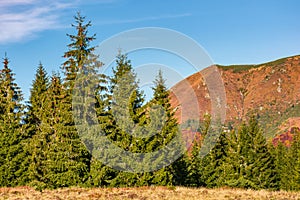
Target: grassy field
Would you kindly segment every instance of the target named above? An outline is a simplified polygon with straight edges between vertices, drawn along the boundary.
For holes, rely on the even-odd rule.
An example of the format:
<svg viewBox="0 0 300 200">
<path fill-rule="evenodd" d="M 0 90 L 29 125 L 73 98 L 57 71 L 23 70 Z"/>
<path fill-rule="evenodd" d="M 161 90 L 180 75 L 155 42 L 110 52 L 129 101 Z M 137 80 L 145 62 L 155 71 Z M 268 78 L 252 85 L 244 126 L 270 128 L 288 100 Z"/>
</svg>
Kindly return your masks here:
<svg viewBox="0 0 300 200">
<path fill-rule="evenodd" d="M 245 200 L 251 199 L 260 200 L 272 200 L 270 199 L 289 200 L 300 199 L 300 192 L 270 191 L 265 191 L 263 190 L 259 191 L 223 188 L 217 189 L 195 188 L 173 187 L 175 188 L 159 187 L 151 187 L 129 188 L 105 188 L 107 189 L 99 188 L 93 189 L 75 188 L 71 188 L 52 190 L 46 190 L 42 192 L 37 191 L 29 187 L 18 187 L 16 188 L 0 188 L 0 199 L 12 199 L 16 200 L 25 199 L 35 200 L 52 199 L 56 200 L 65 199 L 69 199 L 73 200 L 78 199 L 101 199 L 110 200 L 117 199 L 124 200 L 128 199 L 147 200 L 159 200 L 163 199 L 167 200 L 182 199 L 189 199 L 198 200 L 202 199 L 209 200 L 215 199 L 222 200 L 226 199 Z"/>
</svg>

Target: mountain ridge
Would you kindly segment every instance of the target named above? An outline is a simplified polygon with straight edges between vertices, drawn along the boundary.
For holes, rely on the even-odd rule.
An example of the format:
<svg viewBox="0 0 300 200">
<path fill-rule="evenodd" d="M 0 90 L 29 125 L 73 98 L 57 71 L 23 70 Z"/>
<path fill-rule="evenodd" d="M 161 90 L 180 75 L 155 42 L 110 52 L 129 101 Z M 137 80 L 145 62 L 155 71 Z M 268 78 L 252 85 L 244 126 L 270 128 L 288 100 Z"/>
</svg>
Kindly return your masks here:
<svg viewBox="0 0 300 200">
<path fill-rule="evenodd" d="M 260 64 L 252 65 L 214 65 L 207 68 L 192 75 L 181 81 L 171 88 L 170 100 L 172 105 L 176 110 L 175 115 L 179 122 L 182 123 L 190 119 L 203 119 L 203 116 L 208 113 L 211 115 L 217 98 L 221 99 L 221 104 L 225 104 L 225 110 L 226 116 L 224 121 L 236 123 L 245 119 L 252 114 L 257 114 L 269 135 L 273 135 L 279 131 L 279 126 L 291 117 L 299 117 L 300 105 L 300 55 L 295 55 Z M 220 98 L 220 92 L 216 92 L 208 86 L 206 71 L 218 70 L 219 76 L 216 80 L 220 78 L 223 83 L 225 94 L 225 99 Z M 191 99 L 189 95 L 181 95 L 187 92 L 187 82 L 192 89 L 196 97 Z M 194 104 L 195 98 L 198 104 L 198 108 L 190 106 Z M 190 115 L 186 114 L 182 116 L 182 110 L 186 113 L 195 113 Z M 198 118 L 195 112 L 195 110 L 198 110 Z M 181 105 L 188 105 L 184 107 Z"/>
</svg>

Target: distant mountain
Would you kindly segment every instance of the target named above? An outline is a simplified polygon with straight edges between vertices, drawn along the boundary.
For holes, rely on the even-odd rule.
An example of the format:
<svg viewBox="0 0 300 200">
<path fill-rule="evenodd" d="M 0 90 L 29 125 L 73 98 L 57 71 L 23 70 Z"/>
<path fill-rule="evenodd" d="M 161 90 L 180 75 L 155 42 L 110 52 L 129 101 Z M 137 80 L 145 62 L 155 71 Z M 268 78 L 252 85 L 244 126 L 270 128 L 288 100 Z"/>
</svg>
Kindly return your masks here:
<svg viewBox="0 0 300 200">
<path fill-rule="evenodd" d="M 226 122 L 237 123 L 246 118 L 252 113 L 257 115 L 268 136 L 273 136 L 288 130 L 292 127 L 286 126 L 284 131 L 281 124 L 288 124 L 291 118 L 300 120 L 300 112 L 300 55 L 297 55 L 257 65 L 232 65 L 228 66 L 216 65 L 207 68 L 186 78 L 171 88 L 171 103 L 176 111 L 176 116 L 181 123 L 191 119 L 202 118 L 205 113 L 217 112 Z M 300 126 L 300 123 L 295 122 L 293 126 Z M 194 115 L 198 108 L 197 115 Z M 193 91 L 194 95 L 190 93 Z"/>
</svg>

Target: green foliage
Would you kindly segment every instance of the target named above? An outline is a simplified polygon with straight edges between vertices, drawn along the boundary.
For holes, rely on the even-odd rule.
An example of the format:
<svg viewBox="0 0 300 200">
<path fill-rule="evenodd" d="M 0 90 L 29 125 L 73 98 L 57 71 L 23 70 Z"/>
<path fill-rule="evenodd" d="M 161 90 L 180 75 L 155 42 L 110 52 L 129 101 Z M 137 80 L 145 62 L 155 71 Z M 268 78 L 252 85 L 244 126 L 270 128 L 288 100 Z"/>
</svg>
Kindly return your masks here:
<svg viewBox="0 0 300 200">
<path fill-rule="evenodd" d="M 234 170 L 234 176 L 232 176 L 232 180 L 229 180 L 228 183 L 230 186 L 247 188 L 260 189 L 266 188 L 273 189 L 277 189 L 277 176 L 275 168 L 275 163 L 273 158 L 270 153 L 261 129 L 258 124 L 258 122 L 253 116 L 247 124 L 243 124 L 237 132 L 237 136 L 231 138 L 230 151 L 232 155 L 230 157 L 229 162 Z"/>
<path fill-rule="evenodd" d="M 35 171 L 39 167 L 39 163 L 43 158 L 42 152 L 37 153 L 34 147 L 37 144 L 33 144 L 33 142 L 41 142 L 42 139 L 39 134 L 41 134 L 40 127 L 43 120 L 44 111 L 46 107 L 45 102 L 47 96 L 47 92 L 49 85 L 49 79 L 45 70 L 42 64 L 40 63 L 36 72 L 35 78 L 32 84 L 32 87 L 30 91 L 30 96 L 28 104 L 28 110 L 27 117 L 26 121 L 29 126 L 29 130 L 31 138 L 29 142 L 26 145 L 26 150 L 30 156 L 31 163 L 29 165 L 29 177 L 31 181 L 31 185 L 35 185 L 36 189 L 42 189 L 46 187 L 46 184 L 42 182 L 38 182 L 37 173 L 39 172 Z"/>
<path fill-rule="evenodd" d="M 144 98 L 143 94 L 139 89 L 135 74 L 130 63 L 130 60 L 128 60 L 126 55 L 119 54 L 117 57 L 116 66 L 113 70 L 113 74 L 110 80 L 109 92 L 108 101 L 108 117 L 111 119 L 112 123 L 107 127 L 106 134 L 115 144 L 124 149 L 133 152 L 137 153 L 142 151 L 141 147 L 143 146 L 143 140 L 134 140 L 133 136 L 139 132 L 134 132 L 134 128 L 145 123 L 146 118 L 145 113 L 143 109 Z"/>
<path fill-rule="evenodd" d="M 202 177 L 207 187 L 218 187 L 223 186 L 224 182 L 227 180 L 229 173 L 229 166 L 227 162 L 226 163 L 226 159 L 228 155 L 228 142 L 226 134 L 224 131 L 222 131 L 215 145 L 208 155 L 204 157 L 203 161 L 205 164 L 203 171 Z"/>
<path fill-rule="evenodd" d="M 39 88 L 33 88 L 31 98 L 31 104 L 38 106 L 35 99 L 42 103 L 43 112 L 34 111 L 39 108 L 32 109 L 33 115 L 37 113 L 40 117 L 36 132 L 31 141 L 31 157 L 32 161 L 30 165 L 31 184 L 38 183 L 42 186 L 52 188 L 83 185 L 88 178 L 90 167 L 90 162 L 91 156 L 81 141 L 78 134 L 73 117 L 72 106 L 73 90 L 77 74 L 80 70 L 87 73 L 96 71 L 92 71 L 101 64 L 96 62 L 96 57 L 92 55 L 93 47 L 88 46 L 93 39 L 94 41 L 94 36 L 91 37 L 87 36 L 87 28 L 92 25 L 90 23 L 84 24 L 84 18 L 78 13 L 75 19 L 77 24 L 72 26 L 77 29 L 77 35 L 68 35 L 72 42 L 68 46 L 70 50 L 63 55 L 67 59 L 62 68 L 65 74 L 65 82 L 62 83 L 60 76 L 54 74 L 48 89 L 46 79 L 42 72 L 43 71 L 40 67 L 34 84 L 39 84 Z"/>
<path fill-rule="evenodd" d="M 28 166 L 28 158 L 26 154 L 23 149 L 28 139 L 28 135 L 25 128 L 25 125 L 22 125 L 22 119 L 24 115 L 24 106 L 21 104 L 22 98 L 21 90 L 15 82 L 14 76 L 15 76 L 11 69 L 9 67 L 9 61 L 7 57 L 5 57 L 3 62 L 4 66 L 0 73 L 0 147 L 0 186 L 13 186 L 25 184 L 28 178 L 27 170 Z"/>
<path fill-rule="evenodd" d="M 294 161 L 292 163 L 293 166 L 288 170 L 290 170 L 290 174 L 288 174 L 291 179 L 289 185 L 290 183 L 290 188 L 288 189 L 295 190 L 300 190 L 300 132 L 298 131 L 295 135 L 291 150 L 291 156 L 294 157 L 290 160 Z M 292 173 L 294 174 L 291 174 Z"/>
<path fill-rule="evenodd" d="M 66 35 L 70 38 L 71 42 L 68 46 L 68 51 L 64 53 L 64 58 L 68 59 L 63 63 L 62 69 L 64 70 L 65 78 L 65 84 L 66 88 L 70 90 L 72 93 L 72 91 L 77 74 L 77 72 L 85 66 L 90 55 L 95 49 L 95 47 L 91 47 L 90 44 L 94 39 L 95 41 L 95 34 L 91 36 L 88 36 L 88 28 L 92 25 L 90 21 L 86 23 L 85 22 L 85 17 L 84 17 L 78 12 L 76 16 L 74 16 L 76 24 L 72 24 L 72 27 L 76 28 L 77 34 L 75 35 L 68 34 Z"/>
<path fill-rule="evenodd" d="M 286 62 L 286 61 L 289 57 L 285 58 L 283 58 L 273 61 L 256 65 L 229 65 L 227 66 L 217 65 L 218 67 L 224 70 L 234 70 L 232 71 L 236 73 L 252 69 L 253 68 L 258 68 L 262 66 L 277 66 Z"/>
<path fill-rule="evenodd" d="M 116 67 L 113 71 L 113 75 L 110 79 L 110 83 L 109 109 L 110 117 L 113 121 L 113 126 L 107 127 L 108 131 L 106 133 L 113 143 L 123 149 L 132 153 L 140 153 L 145 152 L 145 140 L 136 136 L 135 134 L 141 134 L 140 128 L 146 121 L 146 117 L 143 106 L 144 100 L 143 94 L 140 92 L 137 81 L 130 62 L 125 54 L 118 54 L 116 62 Z M 123 185 L 139 186 L 148 184 L 151 174 L 149 173 L 141 173 L 137 174 L 133 173 L 120 171 L 112 182 L 112 186 Z M 125 163 L 123 170 L 127 171 L 129 166 L 125 165 L 128 161 L 122 159 L 115 162 L 118 163 Z"/>
<path fill-rule="evenodd" d="M 30 165 L 30 171 L 32 179 L 41 183 L 50 188 L 74 186 L 83 184 L 87 178 L 90 164 L 90 155 L 79 138 L 76 130 L 72 124 L 72 116 L 70 112 L 68 112 L 69 103 L 65 101 L 66 93 L 62 86 L 61 81 L 59 76 L 54 74 L 46 94 L 46 98 L 44 104 L 44 111 L 42 116 L 41 123 L 38 128 L 37 132 L 33 137 L 31 142 L 32 152 L 32 161 Z"/>
<path fill-rule="evenodd" d="M 279 126 L 285 123 L 288 118 L 295 117 L 299 117 L 300 107 L 300 106 L 299 102 L 292 105 L 291 105 L 284 111 L 279 115 L 277 110 L 275 109 L 270 109 L 266 110 L 262 113 L 260 113 L 259 118 L 260 119 L 258 119 L 265 133 L 265 135 L 267 139 L 275 137 L 278 134 L 282 131 L 278 129 Z M 284 130 L 287 131 L 289 130 Z"/>
<path fill-rule="evenodd" d="M 164 148 L 171 143 L 175 141 L 174 146 L 175 147 L 171 147 L 173 156 L 171 157 L 176 157 L 176 155 L 180 155 L 184 150 L 184 144 L 182 136 L 181 136 L 177 120 L 175 118 L 169 100 L 169 92 L 166 87 L 161 70 L 158 74 L 154 82 L 153 93 L 153 98 L 148 105 L 150 108 L 150 126 L 152 130 L 155 134 L 146 141 L 150 147 L 152 152 Z M 159 170 L 153 174 L 154 178 L 154 184 L 166 185 L 170 185 L 182 182 L 179 177 L 183 178 L 182 176 L 186 174 L 185 163 L 183 157 L 179 157 L 177 161 L 173 162 L 170 166 L 165 167 Z"/>
<path fill-rule="evenodd" d="M 44 104 L 46 97 L 46 92 L 49 86 L 49 78 L 46 71 L 41 63 L 40 63 L 36 71 L 35 78 L 32 84 L 32 87 L 30 91 L 30 95 L 29 102 L 27 102 L 27 108 L 28 110 L 26 116 L 24 120 L 28 126 L 28 132 L 30 133 L 30 137 L 32 137 L 36 133 L 41 122 L 42 117 L 44 110 Z M 30 150 L 30 146 L 27 145 L 26 149 Z"/>
<path fill-rule="evenodd" d="M 53 74 L 50 81 L 45 69 L 39 64 L 30 92 L 30 98 L 26 109 L 22 103 L 23 99 L 20 89 L 16 83 L 8 59 L 4 58 L 4 66 L 0 73 L 0 186 L 8 186 L 29 185 L 41 191 L 47 188 L 54 188 L 76 186 L 99 187 L 119 187 L 161 185 L 168 186 L 172 189 L 173 185 L 182 185 L 196 187 L 221 187 L 225 186 L 258 189 L 300 190 L 300 144 L 299 133 L 295 133 L 291 147 L 285 147 L 279 142 L 278 146 L 268 145 L 257 119 L 253 117 L 246 123 L 241 124 L 237 131 L 231 127 L 229 132 L 221 131 L 221 127 L 214 126 L 209 115 L 205 115 L 205 119 L 198 128 L 198 121 L 188 120 L 181 128 L 192 131 L 198 130 L 201 134 L 194 138 L 192 148 L 182 156 L 186 144 L 182 137 L 169 100 L 169 93 L 160 70 L 154 82 L 153 97 L 147 104 L 138 85 L 137 77 L 127 56 L 121 53 L 117 56 L 116 65 L 110 78 L 96 71 L 103 65 L 94 54 L 95 47 L 90 45 L 95 39 L 95 35 L 89 36 L 88 32 L 91 22 L 85 23 L 85 18 L 78 13 L 75 18 L 76 35 L 67 34 L 71 41 L 64 56 L 67 60 L 63 63 L 62 70 L 65 75 L 63 81 L 59 74 Z M 117 149 L 109 155 L 105 150 L 108 142 L 129 153 L 134 154 L 143 153 L 144 157 L 134 161 L 138 166 L 140 160 L 147 161 L 149 165 L 139 167 L 145 170 L 133 174 L 128 162 L 132 161 L 117 154 Z M 226 70 L 231 69 L 236 72 L 266 65 L 272 66 L 284 63 L 286 59 L 281 59 L 276 61 L 259 65 L 227 66 L 222 68 Z M 294 105 L 282 115 L 287 116 L 298 116 L 299 105 Z M 262 121 L 273 120 L 275 115 L 260 116 Z M 119 170 L 107 166 L 105 161 L 115 162 Z M 173 162 L 165 158 L 166 154 L 170 158 L 179 158 Z M 205 157 L 201 157 L 203 150 L 210 151 Z M 101 142 L 104 137 L 110 141 Z M 156 153 L 154 159 L 149 153 Z M 277 126 L 280 119 L 272 124 Z"/>
<path fill-rule="evenodd" d="M 204 184 L 204 182 L 202 178 L 203 168 L 203 163 L 201 158 L 199 154 L 201 146 L 201 141 L 198 141 L 194 140 L 192 145 L 192 149 L 191 153 L 187 152 L 184 157 L 186 162 L 184 167 L 186 167 L 182 169 L 186 169 L 186 173 L 185 177 L 181 177 L 181 179 L 185 179 L 184 180 L 183 184 L 189 186 L 196 187 L 203 186 Z M 181 174 L 182 173 L 178 174 L 181 175 Z"/>
<path fill-rule="evenodd" d="M 49 78 L 46 71 L 43 66 L 42 63 L 40 63 L 36 72 L 35 78 L 32 84 L 32 87 L 30 91 L 29 106 L 29 114 L 31 122 L 34 122 L 35 126 L 40 124 L 40 119 L 42 114 L 43 108 L 43 104 L 46 97 L 45 93 L 46 93 L 47 90 L 49 85 Z"/>
<path fill-rule="evenodd" d="M 295 158 L 292 154 L 290 149 L 285 146 L 284 146 L 280 141 L 276 147 L 271 144 L 272 146 L 270 147 L 273 158 L 274 157 L 276 169 L 277 177 L 278 187 L 283 190 L 291 190 L 295 189 L 294 167 L 296 167 L 292 164 L 295 162 Z"/>
<path fill-rule="evenodd" d="M 278 180 L 279 188 L 283 190 L 299 190 L 300 188 L 300 158 L 299 160 L 300 152 L 300 143 L 299 136 L 300 132 L 295 132 L 297 133 L 294 133 L 293 141 L 290 147 L 285 146 L 280 142 L 279 141 L 278 145 L 272 148 L 272 152 L 275 158 L 276 164 L 276 169 L 278 176 Z"/>
<path fill-rule="evenodd" d="M 246 123 L 242 124 L 237 132 L 233 130 L 229 132 L 222 131 L 217 140 L 215 145 L 208 155 L 205 156 L 200 162 L 202 166 L 201 179 L 203 180 L 205 187 L 221 187 L 225 186 L 242 188 L 263 189 L 278 189 L 278 179 L 274 157 L 272 155 L 266 143 L 266 139 L 264 138 L 263 133 L 256 119 L 253 116 L 246 125 Z"/>
<path fill-rule="evenodd" d="M 248 70 L 253 68 L 257 68 L 261 66 L 257 65 L 234 65 L 224 66 L 218 65 L 218 67 L 224 70 L 234 70 L 232 71 L 236 73 Z"/>
<path fill-rule="evenodd" d="M 202 134 L 201 135 L 195 134 L 191 145 L 191 149 L 186 152 L 184 156 L 184 161 L 185 167 L 182 169 L 186 169 L 184 174 L 183 172 L 183 174 L 185 178 L 180 177 L 184 180 L 183 184 L 187 186 L 198 187 L 205 186 L 204 174 L 204 168 L 208 163 L 208 159 L 204 160 L 200 153 L 205 136 L 209 133 L 211 122 L 211 116 L 207 114 L 202 118 L 204 118 L 200 123 L 200 124 L 194 120 L 187 120 L 187 122 L 182 126 L 186 129 L 190 129 L 193 130 L 198 131 Z"/>
<path fill-rule="evenodd" d="M 90 170 L 90 174 L 89 178 L 86 183 L 86 186 L 93 187 L 108 187 L 112 186 L 112 184 L 111 182 L 116 176 L 117 171 L 104 165 L 100 161 L 96 159 L 92 159 L 91 164 Z"/>
</svg>

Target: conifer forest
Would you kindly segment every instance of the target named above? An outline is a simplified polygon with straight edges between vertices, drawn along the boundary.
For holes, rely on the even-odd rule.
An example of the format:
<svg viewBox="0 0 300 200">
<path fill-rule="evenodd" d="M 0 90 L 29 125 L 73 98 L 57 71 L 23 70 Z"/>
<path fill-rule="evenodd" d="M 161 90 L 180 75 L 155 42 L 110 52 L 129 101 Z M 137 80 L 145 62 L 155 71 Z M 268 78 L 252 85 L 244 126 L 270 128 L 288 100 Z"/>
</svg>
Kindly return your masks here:
<svg viewBox="0 0 300 200">
<path fill-rule="evenodd" d="M 0 75 L 0 187 L 7 187 L 28 186 L 40 190 L 70 187 L 95 188 L 101 187 L 105 188 L 151 186 L 168 186 L 219 188 L 226 187 L 259 190 L 300 190 L 300 129 L 293 129 L 293 140 L 287 145 L 281 142 L 275 143 L 267 139 L 256 112 L 232 125 L 225 124 L 213 130 L 219 135 L 212 149 L 204 156 L 199 156 L 200 149 L 207 134 L 210 130 L 211 117 L 207 115 L 199 122 L 199 126 L 193 128 L 199 134 L 192 138 L 192 145 L 181 155 L 177 158 L 181 150 L 174 148 L 172 152 L 176 158 L 173 162 L 165 163 L 162 168 L 152 169 L 150 165 L 148 170 L 135 172 L 122 158 L 104 154 L 100 148 L 91 143 L 80 134 L 87 127 L 79 128 L 81 124 L 74 119 L 74 111 L 81 118 L 92 124 L 96 122 L 101 129 L 101 135 L 120 148 L 132 153 L 138 154 L 158 151 L 175 140 L 179 143 L 184 143 L 184 139 L 176 136 L 181 134 L 179 128 L 179 123 L 170 102 L 170 92 L 165 83 L 164 74 L 159 70 L 152 86 L 153 94 L 150 100 L 146 100 L 144 93 L 139 87 L 138 80 L 130 59 L 122 51 L 116 52 L 116 61 L 111 75 L 100 74 L 97 70 L 104 65 L 95 53 L 96 46 L 92 45 L 97 36 L 90 32 L 91 22 L 79 13 L 74 18 L 71 33 L 66 34 L 70 42 L 66 46 L 66 51 L 61 53 L 64 59 L 59 71 L 50 73 L 45 70 L 42 62 L 37 65 L 36 73 L 31 85 L 29 100 L 23 98 L 23 94 L 15 79 L 15 75 L 11 68 L 10 58 L 4 55 Z M 87 93 L 90 88 L 85 86 L 86 82 L 93 79 L 94 84 L 92 101 L 89 112 L 83 112 L 84 108 L 74 102 L 78 93 Z M 151 137 L 138 137 L 145 129 L 134 129 L 134 134 L 129 134 L 124 130 L 131 129 L 135 125 L 142 127 L 150 126 Z M 125 163 L 115 168 L 110 166 L 94 156 L 109 157 L 117 163 Z M 158 127 L 150 125 L 161 120 L 165 122 Z M 87 74 L 88 78 L 80 79 L 80 74 Z M 126 108 L 128 112 L 120 117 L 118 113 L 122 113 Z M 128 99 L 127 103 L 121 103 L 124 98 Z M 157 160 L 148 160 L 154 163 L 159 160 L 159 154 Z M 157 108 L 155 112 L 150 112 L 151 108 Z M 81 85 L 81 90 L 73 91 Z M 96 114 L 89 117 L 89 113 Z M 162 115 L 160 108 L 164 110 Z"/>
</svg>

